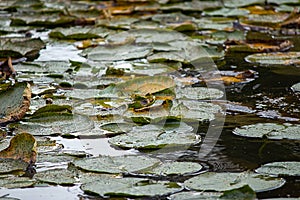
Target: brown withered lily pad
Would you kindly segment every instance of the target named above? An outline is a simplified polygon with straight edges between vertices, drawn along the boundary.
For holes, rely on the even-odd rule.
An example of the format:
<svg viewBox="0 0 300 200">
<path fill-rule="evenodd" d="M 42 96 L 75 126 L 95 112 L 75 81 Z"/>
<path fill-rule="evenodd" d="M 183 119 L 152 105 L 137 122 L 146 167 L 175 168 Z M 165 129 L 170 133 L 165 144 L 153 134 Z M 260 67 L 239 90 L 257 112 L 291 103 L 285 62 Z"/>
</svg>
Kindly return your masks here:
<svg viewBox="0 0 300 200">
<path fill-rule="evenodd" d="M 35 139 L 31 134 L 27 133 L 20 133 L 22 134 L 18 134 L 11 139 L 10 144 L 8 147 L 0 152 L 0 158 L 9 158 L 18 160 L 19 159 L 24 161 L 28 163 L 35 163 L 36 159 L 37 152 L 36 149 L 37 144 Z"/>
<path fill-rule="evenodd" d="M 28 110 L 30 105 L 31 93 L 30 87 L 29 83 L 18 83 L 11 87 L 5 91 L 0 92 L 0 124 L 5 124 L 11 122 L 20 120 L 25 114 Z"/>
</svg>

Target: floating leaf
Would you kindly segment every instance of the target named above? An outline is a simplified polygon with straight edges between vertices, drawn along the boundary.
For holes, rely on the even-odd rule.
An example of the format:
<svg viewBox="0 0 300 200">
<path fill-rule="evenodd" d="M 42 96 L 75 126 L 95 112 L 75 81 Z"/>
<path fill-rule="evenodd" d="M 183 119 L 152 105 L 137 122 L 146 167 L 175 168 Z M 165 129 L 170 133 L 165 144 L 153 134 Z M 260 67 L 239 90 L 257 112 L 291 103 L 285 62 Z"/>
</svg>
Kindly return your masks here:
<svg viewBox="0 0 300 200">
<path fill-rule="evenodd" d="M 113 132 L 115 134 L 126 133 L 132 130 L 133 127 L 137 125 L 130 123 L 107 123 L 109 124 L 105 124 L 101 126 L 100 125 L 101 129 L 107 130 L 105 131 Z"/>
<path fill-rule="evenodd" d="M 21 38 L 7 39 L 4 38 L 0 39 L 0 58 L 8 58 L 6 57 L 18 58 L 25 57 L 31 60 L 36 59 L 39 55 L 39 51 L 44 48 L 45 48 L 45 45 L 43 41 L 39 38 Z"/>
<path fill-rule="evenodd" d="M 13 172 L 18 171 L 24 171 L 28 165 L 29 164 L 21 160 L 10 159 L 6 159 L 0 158 L 0 174 Z"/>
<path fill-rule="evenodd" d="M 224 3 L 225 7 L 229 7 L 234 8 L 239 7 L 243 7 L 255 4 L 263 4 L 264 2 L 264 0 L 250 0 L 246 1 L 240 0 L 224 0 Z"/>
<path fill-rule="evenodd" d="M 159 175 L 181 175 L 194 173 L 199 171 L 203 168 L 202 167 L 200 164 L 192 162 L 165 162 L 154 168 L 146 172 L 147 173 Z"/>
<path fill-rule="evenodd" d="M 181 98 L 198 100 L 213 99 L 218 99 L 222 97 L 223 97 L 224 93 L 221 90 L 213 88 L 201 87 L 186 87 L 180 88 L 178 87 L 175 89 L 176 97 L 180 99 Z"/>
<path fill-rule="evenodd" d="M 180 126 L 176 128 L 168 130 L 165 130 L 159 127 L 152 125 L 145 125 L 143 126 L 134 127 L 129 133 L 123 135 L 119 135 L 109 139 L 109 143 L 124 148 L 148 149 L 156 149 L 165 147 L 184 146 L 189 146 L 200 142 L 200 138 L 199 138 L 191 131 L 189 126 L 185 125 Z"/>
<path fill-rule="evenodd" d="M 150 54 L 152 50 L 152 48 L 146 45 L 135 45 L 127 44 L 129 45 L 125 45 L 105 46 L 98 46 L 94 48 L 90 49 L 90 48 L 86 49 L 81 53 L 83 56 L 87 56 L 87 58 L 96 61 L 111 61 L 128 60 L 140 58 L 142 58 Z"/>
<path fill-rule="evenodd" d="M 265 164 L 255 170 L 257 173 L 262 174 L 282 176 L 300 176 L 300 170 L 299 165 L 300 167 L 300 162 L 294 161 L 289 161 L 285 162 L 274 162 Z"/>
<path fill-rule="evenodd" d="M 54 170 L 50 170 L 39 172 L 35 175 L 35 177 L 38 181 L 52 184 L 67 185 L 74 185 L 72 184 L 76 183 L 75 174 L 70 171 L 66 169 L 52 169 Z"/>
<path fill-rule="evenodd" d="M 156 182 L 152 181 L 148 181 L 144 179 L 132 178 L 121 178 L 103 177 L 94 181 L 83 184 L 81 187 L 83 191 L 97 194 L 103 197 L 112 196 L 123 196 L 142 197 L 161 196 L 180 191 L 182 188 L 175 183 L 166 182 L 160 181 Z"/>
<path fill-rule="evenodd" d="M 25 114 L 28 110 L 29 109 L 31 96 L 30 85 L 27 83 L 17 83 L 12 87 L 0 93 L 0 124 L 20 120 Z"/>
<path fill-rule="evenodd" d="M 222 193 L 216 192 L 202 192 L 190 191 L 188 192 L 182 192 L 174 194 L 173 194 L 168 198 L 171 200 L 197 200 L 201 199 L 210 200 L 220 200 L 220 195 L 221 197 Z"/>
<path fill-rule="evenodd" d="M 250 63 L 257 63 L 265 65 L 296 65 L 300 64 L 300 52 L 286 52 L 284 53 L 278 52 L 276 53 L 263 53 L 250 55 L 245 58 L 246 61 Z"/>
<path fill-rule="evenodd" d="M 127 155 L 123 156 L 117 156 L 113 157 L 109 156 L 102 156 L 90 158 L 80 159 L 76 160 L 72 162 L 75 166 L 79 168 L 87 171 L 110 173 L 111 173 L 134 172 L 139 171 L 152 166 L 155 165 L 160 162 L 158 159 L 148 157 L 144 156 L 132 155 Z"/>
<path fill-rule="evenodd" d="M 6 188 L 10 189 L 15 188 L 24 188 L 32 186 L 37 182 L 35 180 L 27 177 L 20 177 L 13 175 L 3 175 L 1 176 L 0 177 L 0 187 L 2 188 Z"/>
<path fill-rule="evenodd" d="M 292 90 L 296 92 L 300 92 L 300 83 L 296 83 L 298 84 L 294 84 L 291 88 Z"/>
<path fill-rule="evenodd" d="M 281 178 L 274 178 L 253 173 L 249 172 L 236 173 L 222 172 L 224 173 L 207 172 L 187 180 L 184 183 L 185 186 L 191 189 L 200 190 L 204 190 L 223 191 L 235 189 L 240 188 L 248 184 L 254 191 L 259 192 L 267 191 L 281 187 L 285 182 L 285 180 Z"/>
<path fill-rule="evenodd" d="M 169 77 L 165 76 L 156 76 L 152 77 L 145 77 L 135 78 L 122 83 L 117 84 L 109 87 L 100 92 L 99 96 L 102 97 L 109 97 L 112 95 L 127 96 L 135 93 L 141 95 L 152 94 L 175 86 L 175 83 L 173 79 Z"/>
<path fill-rule="evenodd" d="M 256 199 L 256 194 L 254 190 L 250 187 L 247 185 L 244 186 L 240 188 L 232 189 L 233 190 L 224 191 L 224 192 L 220 197 L 220 199 L 233 199 L 238 200 L 242 199 L 247 200 L 252 200 Z"/>
<path fill-rule="evenodd" d="M 13 137 L 10 141 L 10 145 L 5 149 L 0 152 L 0 158 L 5 158 L 20 159 L 28 163 L 35 163 L 37 154 L 36 147 L 37 144 L 35 139 L 31 134 L 25 133 L 20 133 Z"/>
<path fill-rule="evenodd" d="M 300 138 L 300 125 L 294 124 L 287 124 L 287 123 L 282 125 L 273 123 L 260 123 L 256 124 L 243 126 L 239 128 L 237 128 L 232 132 L 236 135 L 247 137 L 250 137 L 261 138 L 265 137 L 269 139 L 276 139 L 276 140 L 280 139 L 284 139 L 299 140 Z"/>
</svg>

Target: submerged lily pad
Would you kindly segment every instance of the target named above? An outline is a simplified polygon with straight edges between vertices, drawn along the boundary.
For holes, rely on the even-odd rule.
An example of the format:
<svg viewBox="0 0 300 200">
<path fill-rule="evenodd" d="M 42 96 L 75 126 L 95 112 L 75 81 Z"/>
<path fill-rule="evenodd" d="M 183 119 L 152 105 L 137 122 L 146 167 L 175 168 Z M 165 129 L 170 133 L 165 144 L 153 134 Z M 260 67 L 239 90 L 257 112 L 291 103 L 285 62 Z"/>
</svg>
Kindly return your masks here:
<svg viewBox="0 0 300 200">
<path fill-rule="evenodd" d="M 293 91 L 298 92 L 300 92 L 300 83 L 296 83 L 298 84 L 295 84 L 291 87 Z"/>
<path fill-rule="evenodd" d="M 38 181 L 52 184 L 67 185 L 72 185 L 77 182 L 76 181 L 75 174 L 70 171 L 66 169 L 52 169 L 54 170 L 49 170 L 41 172 L 38 172 L 35 176 L 35 177 Z"/>
<path fill-rule="evenodd" d="M 113 173 L 134 172 L 139 171 L 144 169 L 155 165 L 161 162 L 157 159 L 144 156 L 132 155 L 126 155 L 124 156 L 117 156 L 113 157 L 109 156 L 102 156 L 90 158 L 79 159 L 72 162 L 75 166 L 81 169 L 88 171 L 107 173 Z"/>
<path fill-rule="evenodd" d="M 125 148 L 148 149 L 156 149 L 165 147 L 184 146 L 189 146 L 200 142 L 200 138 L 199 138 L 190 130 L 189 126 L 184 125 L 178 128 L 170 129 L 169 130 L 163 129 L 154 125 L 146 125 L 142 126 L 134 127 L 131 131 L 126 134 L 116 136 L 110 139 L 109 138 L 109 143 L 119 147 Z"/>
<path fill-rule="evenodd" d="M 37 154 L 36 147 L 37 144 L 35 139 L 31 134 L 25 133 L 20 133 L 13 137 L 10 141 L 10 145 L 5 149 L 0 152 L 0 158 L 5 158 L 20 159 L 28 163 L 31 163 L 29 162 L 35 163 Z"/>
<path fill-rule="evenodd" d="M 250 63 L 257 63 L 265 65 L 299 65 L 300 63 L 300 52 L 277 52 L 275 53 L 265 53 L 253 54 L 246 57 L 245 60 Z"/>
<path fill-rule="evenodd" d="M 131 178 L 121 178 L 103 177 L 94 181 L 86 183 L 81 186 L 81 189 L 86 192 L 93 193 L 97 194 L 103 197 L 112 196 L 122 196 L 143 197 L 160 196 L 169 194 L 183 190 L 180 186 L 175 183 L 166 182 L 160 181 L 149 181 L 145 179 Z"/>
<path fill-rule="evenodd" d="M 274 162 L 265 164 L 255 170 L 257 173 L 262 174 L 273 175 L 277 175 L 282 176 L 280 175 L 287 176 L 300 176 L 300 162 L 294 161 L 289 161 L 285 162 Z"/>
<path fill-rule="evenodd" d="M 0 93 L 0 124 L 19 120 L 23 117 L 28 110 L 29 109 L 31 96 L 30 85 L 27 83 L 20 83 L 16 84 L 7 90 Z"/>
<path fill-rule="evenodd" d="M 267 191 L 281 187 L 285 182 L 285 180 L 281 178 L 274 178 L 253 173 L 250 172 L 234 173 L 225 172 L 221 173 L 211 172 L 207 172 L 187 180 L 183 184 L 190 189 L 201 190 L 224 191 L 244 187 L 242 186 L 249 185 L 254 191 L 259 192 Z"/>
<path fill-rule="evenodd" d="M 232 132 L 236 135 L 247 137 L 250 137 L 261 138 L 265 137 L 269 139 L 286 139 L 299 140 L 300 138 L 300 125 L 294 124 L 283 124 L 283 125 L 272 123 L 260 123 L 256 124 L 243 126 L 239 128 L 237 128 Z"/>
</svg>

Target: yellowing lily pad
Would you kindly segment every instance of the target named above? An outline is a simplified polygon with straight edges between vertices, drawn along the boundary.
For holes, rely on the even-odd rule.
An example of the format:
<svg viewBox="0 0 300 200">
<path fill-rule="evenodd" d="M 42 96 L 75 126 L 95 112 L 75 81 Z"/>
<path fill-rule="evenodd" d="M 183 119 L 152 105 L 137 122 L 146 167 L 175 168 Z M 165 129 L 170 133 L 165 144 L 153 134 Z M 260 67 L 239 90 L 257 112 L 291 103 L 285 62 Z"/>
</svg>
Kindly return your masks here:
<svg viewBox="0 0 300 200">
<path fill-rule="evenodd" d="M 300 162 L 294 161 L 288 161 L 284 162 L 274 162 L 265 164 L 255 170 L 257 173 L 262 174 L 270 175 L 285 176 L 300 176 L 300 170 L 299 165 L 300 167 Z"/>
<path fill-rule="evenodd" d="M 107 156 L 102 156 L 90 158 L 78 159 L 72 162 L 72 164 L 81 169 L 88 171 L 103 173 L 117 173 L 136 172 L 155 165 L 159 163 L 160 162 L 158 159 L 152 158 L 146 156 L 132 155 L 126 155 L 124 156 L 113 156 L 115 157 Z"/>
<path fill-rule="evenodd" d="M 209 173 L 204 173 L 190 179 L 184 182 L 185 186 L 191 189 L 200 190 L 223 191 L 235 189 L 240 188 L 248 184 L 255 192 L 260 192 L 272 190 L 280 187 L 284 185 L 285 180 L 281 178 L 274 178 L 253 173 L 250 172 L 234 173 L 225 172 L 221 173 L 211 172 L 207 172 Z"/>
<path fill-rule="evenodd" d="M 284 139 L 299 140 L 300 138 L 300 125 L 298 124 L 281 124 L 283 125 L 272 123 L 257 123 L 259 124 L 255 124 L 243 126 L 239 128 L 237 128 L 232 132 L 236 135 L 247 137 L 261 138 L 265 137 L 269 139 L 273 139 L 277 140 L 280 139 Z"/>
<path fill-rule="evenodd" d="M 16 121 L 21 119 L 29 109 L 31 96 L 30 85 L 27 83 L 17 83 L 12 87 L 7 90 L 0 93 L 0 124 L 5 123 Z"/>
<path fill-rule="evenodd" d="M 266 65 L 299 65 L 300 63 L 300 52 L 294 52 L 290 51 L 292 52 L 285 52 L 269 53 L 265 53 L 253 54 L 246 57 L 245 60 L 250 63 L 256 63 Z"/>
<path fill-rule="evenodd" d="M 13 137 L 10 142 L 10 145 L 5 149 L 0 152 L 0 158 L 5 158 L 20 159 L 28 163 L 35 163 L 37 154 L 36 147 L 37 144 L 35 139 L 31 134 L 25 133 L 20 133 Z"/>
</svg>

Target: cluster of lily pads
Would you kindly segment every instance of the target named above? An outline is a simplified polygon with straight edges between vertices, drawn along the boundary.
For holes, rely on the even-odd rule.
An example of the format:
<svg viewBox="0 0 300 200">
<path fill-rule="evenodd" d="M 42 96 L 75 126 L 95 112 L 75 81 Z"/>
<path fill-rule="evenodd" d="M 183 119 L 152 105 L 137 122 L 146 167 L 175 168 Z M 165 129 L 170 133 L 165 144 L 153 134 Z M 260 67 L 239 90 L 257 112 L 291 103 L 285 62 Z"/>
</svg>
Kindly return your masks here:
<svg viewBox="0 0 300 200">
<path fill-rule="evenodd" d="M 170 0 L 144 1 L 56 1 L 36 0 L 32 1 L 11 0 L 0 3 L 0 45 L 0 57 L 4 60 L 0 65 L 0 125 L 4 127 L 0 131 L 0 188 L 24 188 L 43 184 L 69 186 L 80 185 L 80 189 L 86 193 L 106 197 L 116 196 L 127 197 L 156 197 L 172 199 L 255 199 L 257 193 L 277 189 L 286 183 L 285 177 L 300 177 L 299 161 L 267 163 L 254 170 L 242 172 L 214 172 L 202 163 L 159 159 L 155 152 L 184 150 L 199 145 L 205 136 L 197 133 L 199 124 L 207 127 L 211 121 L 223 119 L 226 113 L 258 113 L 254 110 L 225 100 L 224 83 L 228 88 L 249 83 L 257 78 L 258 72 L 252 70 L 242 71 L 225 70 L 216 72 L 215 62 L 222 67 L 223 61 L 235 54 L 246 55 L 242 58 L 251 65 L 269 68 L 274 72 L 283 71 L 293 74 L 299 74 L 300 53 L 292 50 L 294 41 L 285 38 L 297 32 L 299 14 L 293 9 L 300 6 L 297 0 L 267 0 L 235 1 L 191 1 L 181 2 Z M 244 137 L 276 140 L 289 139 L 297 142 L 300 138 L 300 125 L 291 123 L 257 123 L 234 128 L 233 134 Z M 56 141 L 52 136 L 80 139 L 84 137 L 109 137 L 108 143 L 115 148 L 138 150 L 136 154 L 118 156 L 90 155 L 85 151 L 69 151 Z M 296 97 L 300 91 L 299 83 L 289 86 Z M 12 77 L 12 66 L 17 73 L 16 77 Z"/>
</svg>

